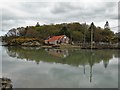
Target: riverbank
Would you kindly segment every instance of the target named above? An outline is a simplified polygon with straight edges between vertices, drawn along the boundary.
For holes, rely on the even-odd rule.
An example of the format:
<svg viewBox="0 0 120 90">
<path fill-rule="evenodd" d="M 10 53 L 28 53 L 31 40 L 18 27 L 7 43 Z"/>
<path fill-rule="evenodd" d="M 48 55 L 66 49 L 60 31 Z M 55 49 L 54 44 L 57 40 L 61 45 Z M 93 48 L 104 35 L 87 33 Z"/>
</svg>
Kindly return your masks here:
<svg viewBox="0 0 120 90">
<path fill-rule="evenodd" d="M 73 45 L 69 44 L 65 45 L 46 45 L 36 44 L 38 45 L 32 44 L 18 45 L 12 45 L 4 44 L 0 46 L 12 46 L 25 47 L 34 47 L 47 48 L 52 48 L 65 49 L 71 49 L 75 48 L 84 49 L 91 49 L 91 46 L 89 44 L 88 46 L 84 45 L 83 46 L 81 45 Z M 119 45 L 94 45 L 92 48 L 93 49 L 120 49 Z"/>
</svg>

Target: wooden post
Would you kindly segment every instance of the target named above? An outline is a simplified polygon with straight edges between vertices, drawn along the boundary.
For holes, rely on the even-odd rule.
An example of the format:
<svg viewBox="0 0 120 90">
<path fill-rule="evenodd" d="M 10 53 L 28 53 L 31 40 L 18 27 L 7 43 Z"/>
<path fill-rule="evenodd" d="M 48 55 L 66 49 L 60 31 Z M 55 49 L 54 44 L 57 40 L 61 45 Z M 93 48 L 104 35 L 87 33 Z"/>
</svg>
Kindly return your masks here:
<svg viewBox="0 0 120 90">
<path fill-rule="evenodd" d="M 91 51 L 93 47 L 93 35 L 94 23 L 92 22 L 90 27 L 91 31 Z"/>
<path fill-rule="evenodd" d="M 87 27 L 86 29 L 86 24 L 85 22 L 85 26 L 84 35 L 84 44 L 85 46 L 86 38 L 85 40 L 86 36 L 86 31 Z"/>
<path fill-rule="evenodd" d="M 91 28 L 91 51 L 93 47 L 93 28 Z"/>
</svg>

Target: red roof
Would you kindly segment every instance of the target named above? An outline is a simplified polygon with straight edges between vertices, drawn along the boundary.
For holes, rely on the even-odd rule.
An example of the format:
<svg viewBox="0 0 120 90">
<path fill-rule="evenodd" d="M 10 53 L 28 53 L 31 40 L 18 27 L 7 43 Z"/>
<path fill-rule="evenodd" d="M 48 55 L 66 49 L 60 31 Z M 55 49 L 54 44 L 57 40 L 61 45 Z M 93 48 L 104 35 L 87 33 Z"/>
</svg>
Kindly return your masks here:
<svg viewBox="0 0 120 90">
<path fill-rule="evenodd" d="M 61 39 L 61 38 L 65 36 L 63 35 L 59 35 L 61 36 L 54 36 L 48 39 L 49 42 L 53 42 L 53 41 Z"/>
</svg>

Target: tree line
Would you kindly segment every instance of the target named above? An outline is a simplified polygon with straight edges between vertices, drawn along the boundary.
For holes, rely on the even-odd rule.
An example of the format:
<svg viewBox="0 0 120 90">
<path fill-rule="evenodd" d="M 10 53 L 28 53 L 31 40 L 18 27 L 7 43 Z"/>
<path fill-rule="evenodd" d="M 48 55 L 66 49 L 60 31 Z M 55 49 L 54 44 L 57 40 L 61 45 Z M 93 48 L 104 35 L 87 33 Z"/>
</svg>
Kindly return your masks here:
<svg viewBox="0 0 120 90">
<path fill-rule="evenodd" d="M 14 36 L 16 35 L 10 36 L 9 37 L 5 35 L 3 38 L 5 40 L 12 40 L 14 38 L 21 38 L 19 37 L 26 38 L 38 38 L 41 42 L 49 37 L 55 36 L 58 35 L 65 35 L 69 37 L 71 41 L 76 42 L 84 43 L 88 43 L 91 42 L 91 30 L 93 30 L 93 41 L 97 43 L 98 42 L 116 43 L 117 43 L 119 39 L 120 40 L 117 34 L 113 34 L 115 33 L 109 29 L 111 28 L 104 28 L 104 29 L 100 27 L 96 27 L 93 22 L 92 24 L 91 22 L 91 25 L 89 25 L 85 23 L 81 23 L 81 24 L 79 22 L 75 22 L 71 23 L 65 23 L 59 24 L 43 25 L 39 25 L 39 23 L 38 23 L 34 26 L 27 26 L 23 28 L 22 26 L 23 29 L 19 31 L 19 36 Z"/>
</svg>

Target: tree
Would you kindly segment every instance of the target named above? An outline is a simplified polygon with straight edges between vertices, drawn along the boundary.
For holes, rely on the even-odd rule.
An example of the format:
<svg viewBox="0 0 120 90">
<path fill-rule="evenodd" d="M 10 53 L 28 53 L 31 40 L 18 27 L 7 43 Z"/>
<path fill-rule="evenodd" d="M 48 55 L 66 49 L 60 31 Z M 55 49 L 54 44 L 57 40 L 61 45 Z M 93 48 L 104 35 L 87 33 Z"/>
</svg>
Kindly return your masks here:
<svg viewBox="0 0 120 90">
<path fill-rule="evenodd" d="M 79 31 L 74 31 L 71 33 L 72 37 L 73 42 L 74 41 L 78 41 L 83 42 L 83 34 Z"/>
<path fill-rule="evenodd" d="M 99 27 L 96 27 L 96 28 L 94 32 L 94 41 L 97 42 L 101 42 L 102 40 L 103 35 L 102 34 L 103 29 Z"/>
<path fill-rule="evenodd" d="M 37 22 L 36 27 L 39 27 L 40 26 L 39 22 Z"/>
<path fill-rule="evenodd" d="M 102 32 L 104 42 L 111 42 L 114 36 L 115 36 L 113 32 L 111 31 L 109 30 L 111 29 L 104 29 Z"/>
<path fill-rule="evenodd" d="M 62 28 L 58 33 L 58 35 L 65 35 L 69 37 L 70 37 L 70 33 L 67 28 L 67 26 L 63 26 Z"/>
</svg>

